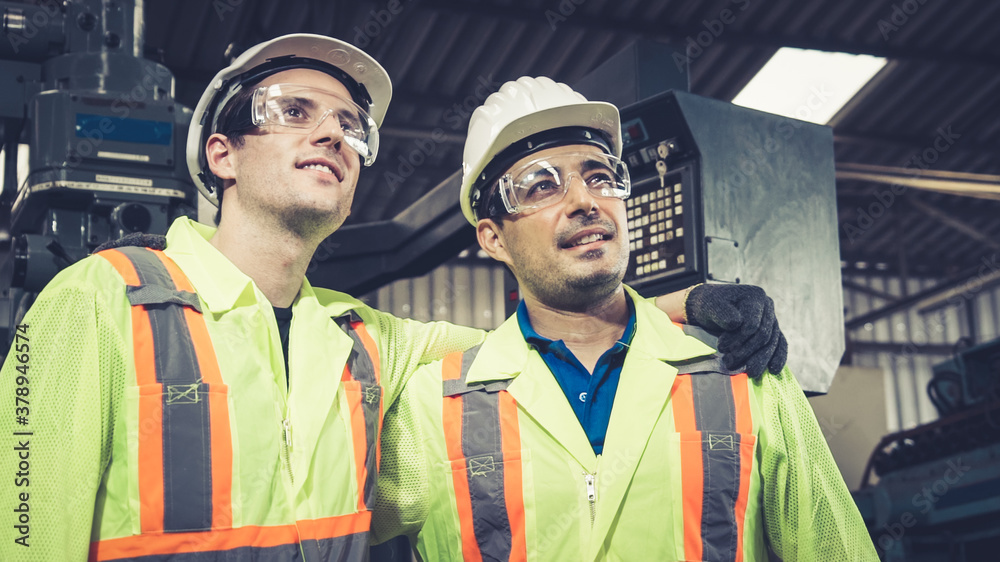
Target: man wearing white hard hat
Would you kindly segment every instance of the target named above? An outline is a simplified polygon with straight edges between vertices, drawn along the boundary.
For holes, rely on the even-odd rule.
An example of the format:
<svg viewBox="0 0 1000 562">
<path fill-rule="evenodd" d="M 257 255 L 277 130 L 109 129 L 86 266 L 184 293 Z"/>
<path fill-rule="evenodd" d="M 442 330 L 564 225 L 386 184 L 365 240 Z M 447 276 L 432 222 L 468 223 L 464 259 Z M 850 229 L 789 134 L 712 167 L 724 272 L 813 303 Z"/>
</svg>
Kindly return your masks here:
<svg viewBox="0 0 1000 562">
<path fill-rule="evenodd" d="M 121 247 L 102 251 L 63 271 L 41 294 L 24 321 L 30 338 L 30 426 L 20 427 L 5 419 L 2 446 L 7 452 L 23 444 L 23 457 L 3 455 L 2 511 L 10 516 L 0 528 L 0 560 L 25 560 L 365 560 L 382 408 L 399 393 L 404 374 L 425 362 L 478 343 L 481 331 L 442 324 L 421 324 L 379 313 L 346 295 L 314 287 L 303 277 L 313 251 L 347 218 L 360 169 L 376 159 L 379 127 L 392 94 L 388 75 L 374 59 L 349 44 L 325 37 L 301 34 L 282 37 L 251 48 L 215 77 L 196 108 L 188 141 L 189 168 L 208 198 L 224 200 L 218 230 L 181 218 L 171 226 L 164 248 Z M 14 400 L 15 361 L 8 361 L 3 372 L 2 391 Z M 23 459 L 23 483 L 14 481 Z"/>
<path fill-rule="evenodd" d="M 631 184 L 622 154 L 618 109 L 607 103 L 589 102 L 565 85 L 546 78 L 523 78 L 505 84 L 473 113 L 465 150 L 461 205 L 486 253 L 510 267 L 524 296 L 517 312 L 478 346 L 418 369 L 386 418 L 373 532 L 379 540 L 407 533 L 424 560 L 704 560 L 709 561 L 768 560 L 768 546 L 784 560 L 846 561 L 877 560 L 870 538 L 800 387 L 787 369 L 751 378 L 743 367 L 729 368 L 715 338 L 703 331 L 673 324 L 667 316 L 621 283 L 629 260 L 626 206 Z"/>
<path fill-rule="evenodd" d="M 316 246 L 346 220 L 360 169 L 376 160 L 379 130 L 392 92 L 389 78 L 378 62 L 349 44 L 322 36 L 300 34 L 281 37 L 250 48 L 213 79 L 195 111 L 188 139 L 188 165 L 197 185 L 220 209 L 218 230 L 182 218 L 174 222 L 164 241 L 148 237 L 138 241 L 155 248 L 122 245 L 104 250 L 61 272 L 41 294 L 23 322 L 30 327 L 31 372 L 19 372 L 17 361 L 7 361 L 0 379 L 0 391 L 11 397 L 29 382 L 30 426 L 15 425 L 14 417 L 0 418 L 0 448 L 14 452 L 0 462 L 12 477 L 0 485 L 0 510 L 15 516 L 15 525 L 0 526 L 0 560 L 233 560 L 360 560 L 366 558 L 382 411 L 395 401 L 408 374 L 419 365 L 474 346 L 484 333 L 442 323 L 423 324 L 383 314 L 342 293 L 312 287 L 303 275 Z M 774 342 L 773 313 L 735 322 L 735 334 L 752 332 L 762 317 L 764 325 L 756 337 Z M 751 339 L 744 346 L 771 361 L 782 349 Z M 721 310 L 737 311 L 732 304 L 720 301 Z"/>
</svg>

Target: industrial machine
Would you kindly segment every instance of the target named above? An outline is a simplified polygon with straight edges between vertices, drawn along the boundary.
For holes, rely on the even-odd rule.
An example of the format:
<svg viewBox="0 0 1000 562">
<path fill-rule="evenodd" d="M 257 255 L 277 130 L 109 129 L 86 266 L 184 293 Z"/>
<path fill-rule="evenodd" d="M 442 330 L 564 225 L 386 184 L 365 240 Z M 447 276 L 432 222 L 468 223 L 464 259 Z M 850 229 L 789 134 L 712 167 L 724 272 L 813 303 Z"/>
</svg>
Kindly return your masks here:
<svg viewBox="0 0 1000 562">
<path fill-rule="evenodd" d="M 928 385 L 928 392 L 941 417 L 937 421 L 884 437 L 875 448 L 866 468 L 861 488 L 854 496 L 880 553 L 886 561 L 928 562 L 946 560 L 959 562 L 995 559 L 1000 547 L 1000 451 L 1000 339 L 979 345 L 959 349 L 952 359 L 934 367 L 934 376 Z M 877 484 L 870 484 L 872 471 L 880 478 Z"/>
<path fill-rule="evenodd" d="M 184 151 L 191 111 L 173 100 L 174 76 L 165 66 L 144 58 L 142 1 L 110 2 L 101 0 L 41 1 L 32 4 L 1 2 L 3 39 L 0 43 L 0 110 L 5 170 L 0 200 L 0 338 L 5 352 L 12 326 L 16 325 L 37 293 L 62 269 L 87 255 L 100 244 L 133 232 L 165 233 L 174 217 L 195 213 L 197 193 L 186 170 Z M 18 151 L 26 143 L 29 154 L 29 174 L 21 186 L 17 180 Z"/>
<path fill-rule="evenodd" d="M 790 346 L 789 363 L 804 391 L 826 393 L 845 348 L 836 210 L 832 131 L 826 127 L 749 109 L 679 91 L 669 91 L 622 108 L 623 154 L 633 179 L 633 194 L 626 202 L 632 251 L 625 281 L 646 296 L 674 291 L 699 282 L 746 283 L 762 286 L 775 301 L 777 315 Z"/>
</svg>

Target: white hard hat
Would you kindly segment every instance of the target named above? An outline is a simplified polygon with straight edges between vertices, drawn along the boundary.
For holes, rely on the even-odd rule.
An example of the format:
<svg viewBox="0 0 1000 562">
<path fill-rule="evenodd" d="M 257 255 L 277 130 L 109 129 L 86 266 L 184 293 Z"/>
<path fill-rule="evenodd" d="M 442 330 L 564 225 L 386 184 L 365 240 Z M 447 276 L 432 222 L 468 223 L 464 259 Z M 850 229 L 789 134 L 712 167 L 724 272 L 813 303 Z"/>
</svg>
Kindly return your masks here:
<svg viewBox="0 0 1000 562">
<path fill-rule="evenodd" d="M 188 168 L 196 186 L 209 201 L 218 207 L 217 188 L 212 180 L 205 156 L 205 143 L 216 130 L 219 114 L 229 101 L 241 90 L 244 83 L 258 81 L 271 74 L 291 68 L 311 68 L 331 74 L 345 85 L 360 106 L 368 112 L 377 126 L 381 126 L 392 94 L 391 82 L 384 68 L 368 54 L 348 43 L 328 37 L 314 34 L 289 34 L 254 46 L 243 53 L 214 77 L 199 101 L 193 116 L 187 138 L 186 153 Z"/>
<path fill-rule="evenodd" d="M 565 128 L 583 129 L 587 139 L 592 129 L 596 131 L 604 138 L 596 140 L 617 158 L 621 156 L 622 138 L 618 108 L 607 102 L 589 102 L 584 96 L 562 83 L 558 83 L 547 77 L 522 77 L 503 84 L 498 92 L 492 94 L 472 113 L 463 156 L 463 179 L 460 194 L 460 203 L 463 214 L 474 226 L 478 220 L 472 203 L 483 197 L 497 178 L 487 168 L 495 169 L 499 165 L 502 169 L 500 173 L 526 155 L 543 147 L 531 140 L 540 133 Z M 562 144 L 574 144 L 587 141 L 574 141 L 568 135 Z"/>
</svg>

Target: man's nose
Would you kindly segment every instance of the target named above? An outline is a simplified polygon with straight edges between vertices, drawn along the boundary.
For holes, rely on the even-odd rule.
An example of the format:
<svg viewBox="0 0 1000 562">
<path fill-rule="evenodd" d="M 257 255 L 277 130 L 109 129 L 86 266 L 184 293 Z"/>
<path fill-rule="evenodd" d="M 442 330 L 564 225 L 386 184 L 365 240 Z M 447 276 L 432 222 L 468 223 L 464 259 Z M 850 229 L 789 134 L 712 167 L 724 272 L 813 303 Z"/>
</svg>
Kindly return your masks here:
<svg viewBox="0 0 1000 562">
<path fill-rule="evenodd" d="M 566 207 L 566 213 L 571 216 L 577 213 L 581 212 L 588 215 L 598 207 L 596 196 L 589 189 L 586 183 L 580 175 L 576 173 L 571 173 L 567 178 L 566 192 L 563 203 Z"/>
<path fill-rule="evenodd" d="M 332 111 L 328 111 L 324 116 L 322 116 L 314 129 L 309 136 L 309 140 L 311 144 L 326 146 L 336 146 L 344 140 L 344 132 L 340 125 L 340 121 Z"/>
</svg>

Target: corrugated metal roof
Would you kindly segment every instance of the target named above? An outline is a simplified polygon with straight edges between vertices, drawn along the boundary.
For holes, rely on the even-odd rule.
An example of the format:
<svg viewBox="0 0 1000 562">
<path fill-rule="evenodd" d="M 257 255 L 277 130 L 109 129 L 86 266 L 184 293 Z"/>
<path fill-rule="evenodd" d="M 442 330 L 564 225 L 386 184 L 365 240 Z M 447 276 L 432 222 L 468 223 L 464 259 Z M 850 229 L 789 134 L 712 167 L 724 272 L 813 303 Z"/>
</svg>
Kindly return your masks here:
<svg viewBox="0 0 1000 562">
<path fill-rule="evenodd" d="M 389 219 L 460 167 L 462 143 L 470 111 L 502 82 L 524 75 L 546 75 L 571 84 L 636 38 L 700 45 L 691 52 L 691 92 L 730 101 L 778 48 L 788 46 L 888 56 L 892 62 L 834 119 L 837 162 L 901 166 L 930 150 L 942 130 L 958 136 L 945 151 L 935 151 L 932 170 L 1000 175 L 1000 41 L 1000 3 L 983 0 L 950 3 L 921 0 L 713 0 L 709 1 L 515 0 L 500 1 L 390 0 L 373 1 L 266 0 L 145 0 L 147 50 L 162 49 L 164 62 L 178 77 L 177 98 L 191 106 L 208 80 L 224 63 L 228 45 L 241 49 L 272 36 L 301 31 L 329 34 L 362 46 L 385 66 L 394 80 L 395 96 L 384 125 L 382 151 L 375 166 L 362 173 L 350 222 Z M 983 241 L 998 239 L 1000 202 L 908 189 L 860 238 L 848 236 L 848 225 L 856 226 L 887 186 L 852 180 L 838 182 L 843 259 L 851 268 L 860 262 L 887 264 L 889 270 L 936 276 L 970 267 L 998 248 Z M 950 223 L 921 209 L 921 202 L 954 219 Z M 955 227 L 957 221 L 984 235 L 978 239 Z M 427 144 L 433 130 L 445 141 Z"/>
</svg>

